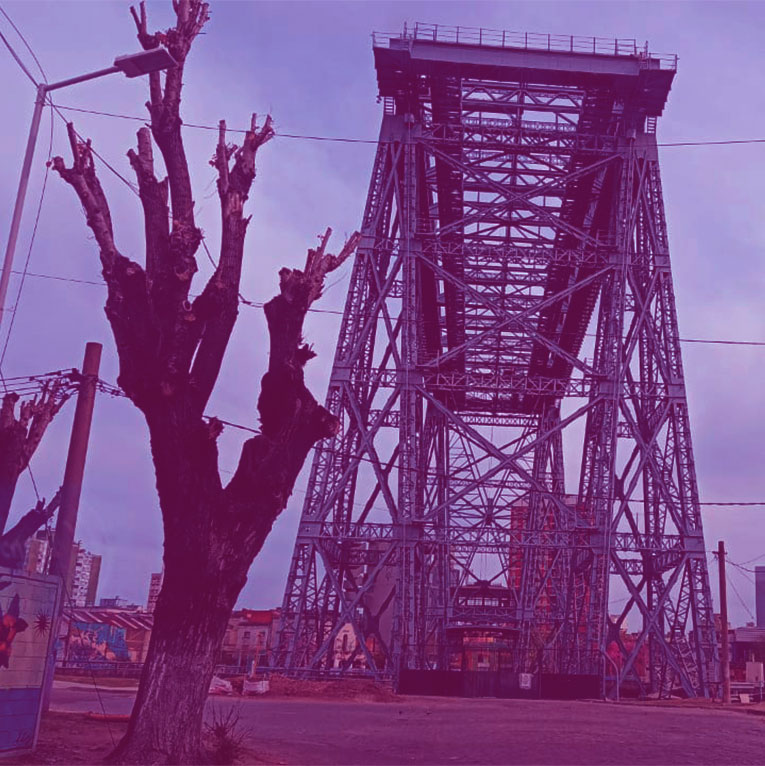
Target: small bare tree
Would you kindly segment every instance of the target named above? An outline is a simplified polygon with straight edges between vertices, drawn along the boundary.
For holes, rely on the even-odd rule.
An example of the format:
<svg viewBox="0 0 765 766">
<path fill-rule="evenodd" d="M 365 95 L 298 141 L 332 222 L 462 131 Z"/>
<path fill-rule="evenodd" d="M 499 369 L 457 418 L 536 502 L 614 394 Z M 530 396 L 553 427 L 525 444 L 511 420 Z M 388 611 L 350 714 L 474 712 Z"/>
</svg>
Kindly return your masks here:
<svg viewBox="0 0 765 766">
<path fill-rule="evenodd" d="M 33 397 L 21 400 L 19 393 L 11 392 L 5 394 L 0 405 L 0 535 L 5 529 L 19 476 L 27 467 L 47 428 L 68 397 L 69 392 L 61 379 L 51 379 L 42 384 L 39 394 Z"/>
<path fill-rule="evenodd" d="M 281 269 L 278 295 L 264 306 L 270 337 L 270 358 L 257 403 L 262 432 L 245 442 L 234 477 L 224 486 L 219 475 L 217 441 L 222 424 L 204 416 L 237 315 L 245 236 L 249 219 L 242 213 L 254 178 L 256 151 L 274 135 L 269 117 L 259 129 L 254 117 L 240 147 L 227 143 L 225 123 L 221 123 L 217 148 L 211 164 L 215 167 L 222 214 L 222 234 L 217 268 L 198 297 L 189 299 L 202 234 L 197 225 L 179 112 L 184 64 L 192 44 L 208 19 L 208 4 L 199 0 L 173 0 L 177 24 L 163 33 L 149 34 L 144 4 L 132 12 L 143 48 L 165 45 L 177 63 L 162 79 L 158 73 L 150 75 L 150 127 L 138 131 L 137 150 L 127 152 L 138 183 L 145 225 L 145 266 L 122 256 L 114 239 L 110 209 L 95 170 L 90 144 L 79 141 L 71 125 L 69 131 L 73 160 L 70 167 L 58 156 L 52 166 L 76 192 L 99 248 L 102 271 L 108 290 L 105 312 L 112 328 L 120 363 L 119 384 L 146 418 L 164 527 L 164 583 L 156 608 L 151 641 L 128 731 L 112 758 L 121 763 L 198 763 L 201 758 L 201 729 L 203 709 L 229 617 L 252 562 L 285 504 L 311 446 L 338 431 L 338 421 L 319 405 L 304 384 L 303 366 L 314 354 L 302 339 L 303 320 L 309 307 L 321 295 L 324 277 L 354 252 L 358 236 L 354 234 L 337 257 L 326 253 L 329 230 L 316 249 L 309 250 L 304 270 Z M 152 136 L 161 153 L 167 178 L 157 179 L 152 152 Z"/>
</svg>

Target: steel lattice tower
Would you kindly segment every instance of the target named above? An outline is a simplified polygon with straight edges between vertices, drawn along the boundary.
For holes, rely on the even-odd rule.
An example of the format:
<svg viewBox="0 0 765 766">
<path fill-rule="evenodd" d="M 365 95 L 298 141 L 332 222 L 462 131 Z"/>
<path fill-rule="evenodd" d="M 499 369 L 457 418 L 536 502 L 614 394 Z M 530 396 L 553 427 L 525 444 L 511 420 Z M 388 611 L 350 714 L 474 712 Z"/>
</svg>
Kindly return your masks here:
<svg viewBox="0 0 765 766">
<path fill-rule="evenodd" d="M 676 58 L 653 56 L 633 41 L 541 36 L 417 25 L 400 35 L 374 36 L 374 54 L 384 114 L 327 399 L 327 408 L 341 419 L 341 432 L 316 450 L 286 589 L 275 665 L 306 672 L 360 666 L 381 677 L 411 669 L 446 669 L 466 637 L 490 633 L 504 647 L 503 666 L 512 670 L 597 676 L 608 694 L 614 678 L 636 682 L 644 692 L 708 695 L 717 678 L 717 649 L 672 283 L 655 130 L 675 73 Z M 351 626 L 355 650 L 338 655 L 337 636 Z M 622 639 L 625 625 L 638 635 L 628 646 Z"/>
</svg>

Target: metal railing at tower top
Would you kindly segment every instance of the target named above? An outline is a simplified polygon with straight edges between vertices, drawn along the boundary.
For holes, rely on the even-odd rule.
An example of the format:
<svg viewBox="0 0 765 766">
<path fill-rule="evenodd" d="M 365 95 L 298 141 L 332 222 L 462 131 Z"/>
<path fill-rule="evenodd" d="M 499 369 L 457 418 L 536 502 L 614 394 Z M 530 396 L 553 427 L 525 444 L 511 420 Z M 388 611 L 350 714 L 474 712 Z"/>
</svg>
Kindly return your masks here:
<svg viewBox="0 0 765 766">
<path fill-rule="evenodd" d="M 656 54 L 649 51 L 647 42 L 640 44 L 633 38 L 608 38 L 488 29 L 475 27 L 453 26 L 416 22 L 413 26 L 405 24 L 402 33 L 373 32 L 373 45 L 377 47 L 388 44 L 392 40 L 417 40 L 444 43 L 491 47 L 629 57 L 657 61 L 661 69 L 677 70 L 677 54 Z"/>
</svg>

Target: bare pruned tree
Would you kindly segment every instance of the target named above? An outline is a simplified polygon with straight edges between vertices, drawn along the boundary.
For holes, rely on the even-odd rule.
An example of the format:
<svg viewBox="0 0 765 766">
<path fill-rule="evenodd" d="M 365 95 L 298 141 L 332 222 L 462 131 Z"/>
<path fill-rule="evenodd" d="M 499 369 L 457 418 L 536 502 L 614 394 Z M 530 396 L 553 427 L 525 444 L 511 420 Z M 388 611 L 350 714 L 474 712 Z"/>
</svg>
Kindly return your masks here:
<svg viewBox="0 0 765 766">
<path fill-rule="evenodd" d="M 27 467 L 47 428 L 70 394 L 70 386 L 62 379 L 55 378 L 45 382 L 35 397 L 22 399 L 18 393 L 10 392 L 5 394 L 0 405 L 0 535 L 6 526 L 18 478 Z"/>
<path fill-rule="evenodd" d="M 43 525 L 48 522 L 60 505 L 61 499 L 61 489 L 59 489 L 54 496 L 50 503 L 46 503 L 45 498 L 39 499 L 34 507 L 22 517 L 11 529 L 0 536 L 0 566 L 15 568 L 21 568 L 24 562 L 25 546 L 26 541 Z"/>
<path fill-rule="evenodd" d="M 150 74 L 150 129 L 139 129 L 136 149 L 127 153 L 138 182 L 145 227 L 145 262 L 143 266 L 122 255 L 115 241 L 109 204 L 96 174 L 90 143 L 80 141 L 70 125 L 71 167 L 59 156 L 52 161 L 55 169 L 76 192 L 99 248 L 102 272 L 108 288 L 105 310 L 113 331 L 120 367 L 118 383 L 146 418 L 164 527 L 164 582 L 154 616 L 154 629 L 128 731 L 112 757 L 119 763 L 199 763 L 203 709 L 229 616 L 246 579 L 248 569 L 285 504 L 310 448 L 319 440 L 337 432 L 339 422 L 318 404 L 304 383 L 304 365 L 314 354 L 301 338 L 306 311 L 321 294 L 325 276 L 353 253 L 359 235 L 354 234 L 336 257 L 326 252 L 329 230 L 316 249 L 309 250 L 304 270 L 281 269 L 278 294 L 264 306 L 270 337 L 270 357 L 257 405 L 261 422 L 260 433 L 244 443 L 234 477 L 224 486 L 219 475 L 217 440 L 222 428 L 219 421 L 204 416 L 236 320 L 246 231 L 250 219 L 243 212 L 254 177 L 256 153 L 273 135 L 270 117 L 259 128 L 254 117 L 240 147 L 227 143 L 225 123 L 221 122 L 217 147 L 211 164 L 216 168 L 222 219 L 220 252 L 216 270 L 196 299 L 189 298 L 202 234 L 194 219 L 194 203 L 179 114 L 184 64 L 193 42 L 209 18 L 208 4 L 199 0 L 173 0 L 177 24 L 163 33 L 149 34 L 144 4 L 132 11 L 141 45 L 148 49 L 164 44 L 178 64 L 164 75 Z M 162 154 L 166 178 L 157 178 L 151 138 Z"/>
</svg>

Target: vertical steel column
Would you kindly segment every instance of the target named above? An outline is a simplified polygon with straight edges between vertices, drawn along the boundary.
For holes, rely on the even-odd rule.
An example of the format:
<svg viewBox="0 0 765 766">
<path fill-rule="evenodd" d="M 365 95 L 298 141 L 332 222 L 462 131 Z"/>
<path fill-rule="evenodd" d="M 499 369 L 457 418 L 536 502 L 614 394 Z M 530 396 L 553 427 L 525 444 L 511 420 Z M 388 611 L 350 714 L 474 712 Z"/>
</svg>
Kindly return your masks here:
<svg viewBox="0 0 765 766">
<path fill-rule="evenodd" d="M 417 310 L 416 256 L 419 249 L 417 226 L 417 169 L 415 137 L 417 131 L 414 114 L 408 113 L 400 117 L 401 123 L 402 159 L 398 169 L 401 175 L 400 224 L 399 248 L 402 260 L 401 347 L 398 373 L 399 389 L 399 418 L 398 518 L 394 520 L 394 531 L 399 547 L 400 580 L 396 601 L 395 629 L 393 639 L 393 667 L 402 670 L 419 664 L 417 645 L 421 616 L 417 612 L 419 584 L 416 580 L 419 569 L 419 541 L 421 526 L 418 511 L 418 487 L 420 483 L 418 459 L 417 356 L 418 315 Z"/>
</svg>

